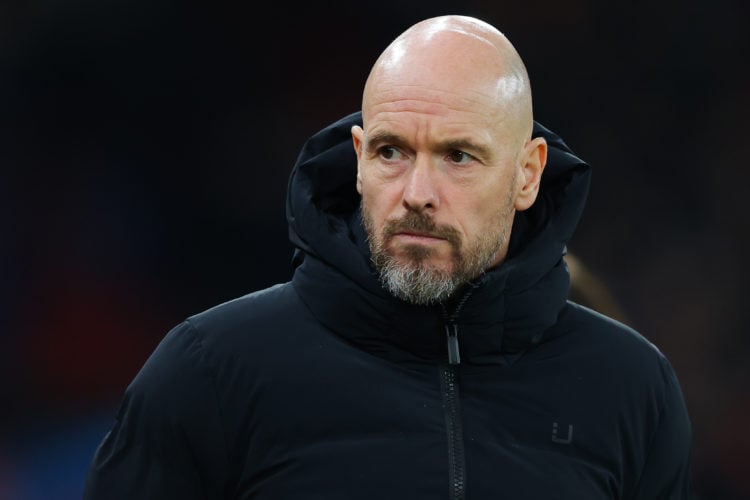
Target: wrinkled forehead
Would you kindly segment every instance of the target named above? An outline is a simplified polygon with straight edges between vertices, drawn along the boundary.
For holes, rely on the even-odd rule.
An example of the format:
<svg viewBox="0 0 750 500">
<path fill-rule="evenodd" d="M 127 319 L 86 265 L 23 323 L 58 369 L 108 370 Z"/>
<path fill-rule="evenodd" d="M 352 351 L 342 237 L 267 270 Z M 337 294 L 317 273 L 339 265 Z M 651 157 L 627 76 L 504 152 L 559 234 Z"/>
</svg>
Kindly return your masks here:
<svg viewBox="0 0 750 500">
<path fill-rule="evenodd" d="M 396 44 L 389 53 L 373 71 L 367 83 L 363 97 L 362 110 L 366 130 L 369 121 L 384 114 L 391 116 L 398 112 L 414 112 L 437 118 L 451 116 L 457 119 L 481 120 L 483 126 L 506 129 L 518 116 L 517 104 L 524 91 L 524 81 L 522 76 L 510 71 L 495 47 L 483 40 L 472 37 L 469 41 L 441 40 L 448 50 L 440 50 L 440 42 L 424 48 Z M 459 33 L 460 38 L 468 36 Z"/>
<path fill-rule="evenodd" d="M 475 18 L 458 16 L 443 16 L 418 23 L 407 30 L 388 46 L 374 64 L 364 88 L 362 104 L 363 118 L 366 130 L 369 119 L 387 108 L 414 105 L 421 106 L 429 115 L 431 106 L 439 113 L 447 110 L 484 116 L 492 123 L 502 127 L 507 132 L 516 129 L 530 132 L 532 123 L 531 94 L 527 73 L 519 55 L 506 37 L 494 27 Z"/>
</svg>

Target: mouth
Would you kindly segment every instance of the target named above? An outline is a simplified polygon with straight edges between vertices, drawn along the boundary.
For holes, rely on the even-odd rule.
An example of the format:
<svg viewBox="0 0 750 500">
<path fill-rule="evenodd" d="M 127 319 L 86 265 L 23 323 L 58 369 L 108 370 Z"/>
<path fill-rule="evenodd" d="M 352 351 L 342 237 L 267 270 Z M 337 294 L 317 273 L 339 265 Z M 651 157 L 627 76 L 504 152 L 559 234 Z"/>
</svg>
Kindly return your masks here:
<svg viewBox="0 0 750 500">
<path fill-rule="evenodd" d="M 397 238 L 405 242 L 420 243 L 428 243 L 440 241 L 445 240 L 442 237 L 432 234 L 424 232 L 410 231 L 401 231 L 403 232 L 398 232 L 393 235 L 394 238 Z"/>
</svg>

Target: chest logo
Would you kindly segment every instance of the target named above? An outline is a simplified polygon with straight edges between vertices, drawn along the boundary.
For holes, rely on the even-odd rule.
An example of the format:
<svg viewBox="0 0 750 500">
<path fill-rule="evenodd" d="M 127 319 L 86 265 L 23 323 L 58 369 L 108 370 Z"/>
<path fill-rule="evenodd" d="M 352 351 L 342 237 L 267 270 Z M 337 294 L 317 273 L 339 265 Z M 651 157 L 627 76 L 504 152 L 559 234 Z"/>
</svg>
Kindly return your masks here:
<svg viewBox="0 0 750 500">
<path fill-rule="evenodd" d="M 559 432 L 559 426 L 558 422 L 553 422 L 552 429 L 551 440 L 556 443 L 563 444 L 569 444 L 572 442 L 573 432 L 573 427 L 571 423 L 567 427 L 567 432 L 565 436 L 560 436 Z"/>
</svg>

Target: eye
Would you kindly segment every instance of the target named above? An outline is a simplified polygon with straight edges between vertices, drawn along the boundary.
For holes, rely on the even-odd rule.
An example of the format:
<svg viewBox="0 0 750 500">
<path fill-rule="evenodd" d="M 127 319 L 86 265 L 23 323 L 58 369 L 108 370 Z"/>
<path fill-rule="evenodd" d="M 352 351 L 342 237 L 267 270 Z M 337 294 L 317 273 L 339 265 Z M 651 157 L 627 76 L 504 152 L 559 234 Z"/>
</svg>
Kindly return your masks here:
<svg viewBox="0 0 750 500">
<path fill-rule="evenodd" d="M 387 161 L 392 161 L 400 159 L 404 155 L 396 147 L 390 146 L 381 146 L 377 151 L 380 158 Z"/>
<path fill-rule="evenodd" d="M 453 150 L 449 153 L 448 157 L 451 162 L 459 164 L 465 164 L 471 162 L 474 158 L 473 156 L 463 151 L 459 150 Z"/>
</svg>

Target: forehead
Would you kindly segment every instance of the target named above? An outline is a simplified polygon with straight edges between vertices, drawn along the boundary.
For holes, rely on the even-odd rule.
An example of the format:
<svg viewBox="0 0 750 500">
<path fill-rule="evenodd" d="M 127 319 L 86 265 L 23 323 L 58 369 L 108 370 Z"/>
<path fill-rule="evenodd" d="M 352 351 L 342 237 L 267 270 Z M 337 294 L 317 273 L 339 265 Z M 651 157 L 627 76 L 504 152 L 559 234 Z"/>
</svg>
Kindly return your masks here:
<svg viewBox="0 0 750 500">
<path fill-rule="evenodd" d="M 501 143 L 507 135 L 505 131 L 508 118 L 498 111 L 497 106 L 485 93 L 468 91 L 460 93 L 438 88 L 409 85 L 396 85 L 373 90 L 363 112 L 364 128 L 367 136 L 387 132 L 407 137 L 413 135 L 434 140 L 468 139 L 485 144 L 489 147 L 496 143 Z"/>
<path fill-rule="evenodd" d="M 507 142 L 508 138 L 516 135 L 526 90 L 525 81 L 508 63 L 508 54 L 485 37 L 463 31 L 450 29 L 407 37 L 392 44 L 377 61 L 365 85 L 362 106 L 364 128 L 367 133 L 372 127 L 405 125 L 418 126 L 424 131 L 447 133 L 477 134 L 484 133 L 497 142 Z"/>
</svg>

